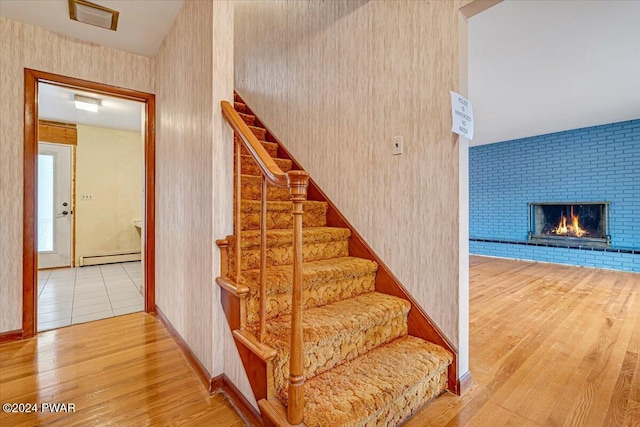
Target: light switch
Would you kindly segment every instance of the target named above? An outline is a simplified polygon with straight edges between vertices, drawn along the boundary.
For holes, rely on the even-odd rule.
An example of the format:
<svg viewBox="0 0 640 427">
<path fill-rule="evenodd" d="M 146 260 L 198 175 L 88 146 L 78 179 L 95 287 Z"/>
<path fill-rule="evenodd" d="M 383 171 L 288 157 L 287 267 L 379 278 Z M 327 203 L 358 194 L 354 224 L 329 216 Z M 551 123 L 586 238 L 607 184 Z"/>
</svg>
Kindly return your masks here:
<svg viewBox="0 0 640 427">
<path fill-rule="evenodd" d="M 392 138 L 392 142 L 393 146 L 392 147 L 392 151 L 393 155 L 399 155 L 403 153 L 403 140 L 402 136 L 396 136 Z"/>
</svg>

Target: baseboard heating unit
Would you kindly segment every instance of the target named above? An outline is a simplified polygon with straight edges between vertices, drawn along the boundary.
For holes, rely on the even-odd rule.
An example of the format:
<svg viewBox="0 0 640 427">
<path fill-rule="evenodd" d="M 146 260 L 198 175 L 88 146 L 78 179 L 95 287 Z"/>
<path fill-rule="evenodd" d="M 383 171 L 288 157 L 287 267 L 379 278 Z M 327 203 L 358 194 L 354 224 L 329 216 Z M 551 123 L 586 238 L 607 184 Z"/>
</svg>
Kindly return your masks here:
<svg viewBox="0 0 640 427">
<path fill-rule="evenodd" d="M 116 253 L 108 254 L 104 254 L 85 256 L 80 256 L 80 266 L 89 266 L 105 264 L 126 262 L 135 261 L 140 261 L 142 258 L 140 250 L 136 252 Z"/>
</svg>

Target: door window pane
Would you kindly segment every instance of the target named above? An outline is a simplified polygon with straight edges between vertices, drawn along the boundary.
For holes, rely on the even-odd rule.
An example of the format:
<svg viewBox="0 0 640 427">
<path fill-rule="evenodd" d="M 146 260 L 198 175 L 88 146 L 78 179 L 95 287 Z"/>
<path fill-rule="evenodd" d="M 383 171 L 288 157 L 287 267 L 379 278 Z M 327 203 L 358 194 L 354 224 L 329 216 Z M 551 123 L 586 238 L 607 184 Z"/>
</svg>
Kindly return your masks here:
<svg viewBox="0 0 640 427">
<path fill-rule="evenodd" d="M 37 239 L 39 252 L 54 250 L 54 156 L 51 154 L 38 154 L 38 230 Z"/>
</svg>

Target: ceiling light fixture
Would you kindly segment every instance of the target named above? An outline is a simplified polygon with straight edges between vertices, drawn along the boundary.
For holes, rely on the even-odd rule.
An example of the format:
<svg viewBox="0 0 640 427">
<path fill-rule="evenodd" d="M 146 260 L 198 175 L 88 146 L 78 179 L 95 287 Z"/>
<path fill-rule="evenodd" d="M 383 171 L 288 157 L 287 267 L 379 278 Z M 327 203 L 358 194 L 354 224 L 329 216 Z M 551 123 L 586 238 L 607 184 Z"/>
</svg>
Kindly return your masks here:
<svg viewBox="0 0 640 427">
<path fill-rule="evenodd" d="M 77 109 L 89 111 L 93 112 L 97 112 L 100 105 L 101 107 L 101 99 L 94 98 L 78 95 L 74 95 L 74 102 Z"/>
<path fill-rule="evenodd" d="M 119 12 L 84 0 L 68 0 L 70 19 L 91 25 L 111 30 L 116 31 L 118 22 Z"/>
</svg>

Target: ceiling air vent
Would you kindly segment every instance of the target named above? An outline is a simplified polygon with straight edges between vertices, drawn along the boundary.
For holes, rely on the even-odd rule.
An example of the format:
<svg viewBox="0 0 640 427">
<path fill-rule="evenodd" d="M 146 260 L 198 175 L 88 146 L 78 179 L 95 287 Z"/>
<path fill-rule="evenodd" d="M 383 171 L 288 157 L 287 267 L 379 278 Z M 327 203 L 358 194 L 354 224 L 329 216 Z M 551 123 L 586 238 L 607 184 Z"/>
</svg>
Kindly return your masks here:
<svg viewBox="0 0 640 427">
<path fill-rule="evenodd" d="M 69 0 L 69 7 L 70 19 L 91 25 L 115 31 L 117 27 L 119 12 L 84 0 Z"/>
</svg>

